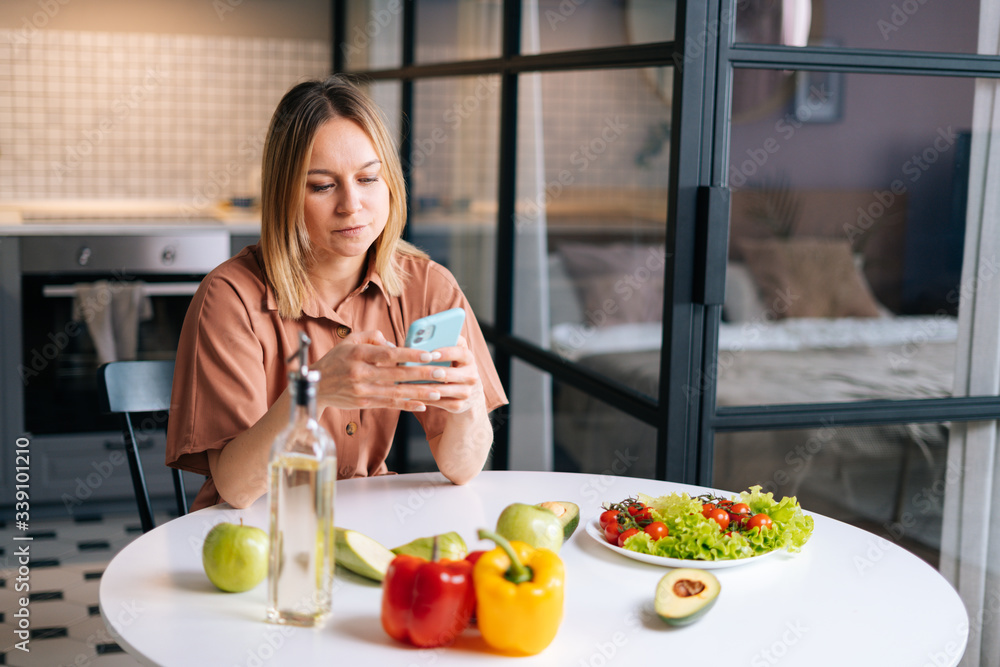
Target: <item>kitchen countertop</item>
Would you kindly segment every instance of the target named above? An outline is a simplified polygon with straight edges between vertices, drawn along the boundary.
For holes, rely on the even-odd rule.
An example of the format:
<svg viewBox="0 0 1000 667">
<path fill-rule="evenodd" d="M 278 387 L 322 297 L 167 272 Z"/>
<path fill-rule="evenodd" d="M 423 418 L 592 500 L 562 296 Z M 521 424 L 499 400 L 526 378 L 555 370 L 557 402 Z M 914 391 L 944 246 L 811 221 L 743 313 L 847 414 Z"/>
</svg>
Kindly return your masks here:
<svg viewBox="0 0 1000 667">
<path fill-rule="evenodd" d="M 110 235 L 130 235 L 196 233 L 223 230 L 230 234 L 260 234 L 260 210 L 218 204 L 196 208 L 186 203 L 169 200 L 66 200 L 60 201 L 42 200 L 36 201 L 22 200 L 0 202 L 0 236 L 78 235 L 83 234 Z"/>
</svg>

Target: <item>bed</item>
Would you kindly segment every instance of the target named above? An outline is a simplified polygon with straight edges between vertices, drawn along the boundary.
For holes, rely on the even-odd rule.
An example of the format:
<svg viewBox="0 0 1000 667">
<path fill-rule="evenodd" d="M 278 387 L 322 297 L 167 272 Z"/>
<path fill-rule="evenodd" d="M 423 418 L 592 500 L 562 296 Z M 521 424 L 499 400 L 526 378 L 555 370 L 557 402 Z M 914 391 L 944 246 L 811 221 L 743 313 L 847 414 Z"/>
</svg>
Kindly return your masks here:
<svg viewBox="0 0 1000 667">
<path fill-rule="evenodd" d="M 945 309 L 934 315 L 895 315 L 884 301 L 894 302 L 892 273 L 876 272 L 876 290 L 862 261 L 848 242 L 833 237 L 799 236 L 792 239 L 744 238 L 731 254 L 716 373 L 718 406 L 727 406 L 938 397 L 951 395 L 957 322 Z M 942 493 L 934 493 L 942 476 L 948 437 L 947 423 L 841 427 L 832 422 L 823 428 L 715 434 L 714 486 L 735 489 L 759 483 L 779 494 L 798 495 L 806 505 L 842 518 L 886 525 L 905 523 L 908 536 L 932 546 L 938 542 Z M 658 389 L 662 325 L 649 309 L 663 294 L 648 261 L 662 253 L 662 246 L 630 243 L 588 244 L 566 243 L 548 257 L 552 301 L 551 348 L 559 354 L 635 390 L 656 397 Z M 618 473 L 625 464 L 631 476 L 653 476 L 656 430 L 571 387 L 556 386 L 554 432 L 558 460 L 569 469 Z M 701 388 L 684 387 L 692 396 Z M 866 258 L 879 263 L 878 254 Z"/>
</svg>

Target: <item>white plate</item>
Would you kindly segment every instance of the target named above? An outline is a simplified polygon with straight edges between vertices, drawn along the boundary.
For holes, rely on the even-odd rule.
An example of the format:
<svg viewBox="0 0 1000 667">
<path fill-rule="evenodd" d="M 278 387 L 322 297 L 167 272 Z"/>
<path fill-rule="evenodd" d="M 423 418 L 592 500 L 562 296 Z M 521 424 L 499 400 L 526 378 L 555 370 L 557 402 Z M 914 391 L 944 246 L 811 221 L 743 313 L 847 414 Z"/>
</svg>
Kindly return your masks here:
<svg viewBox="0 0 1000 667">
<path fill-rule="evenodd" d="M 641 553 L 621 548 L 610 543 L 605 539 L 598 520 L 594 519 L 586 524 L 585 528 L 588 535 L 600 544 L 623 556 L 644 562 L 656 565 L 675 568 L 718 569 L 733 567 L 760 561 L 782 550 L 773 551 L 753 557 L 737 559 L 716 560 L 712 561 L 706 560 L 693 560 L 664 557 Z"/>
</svg>

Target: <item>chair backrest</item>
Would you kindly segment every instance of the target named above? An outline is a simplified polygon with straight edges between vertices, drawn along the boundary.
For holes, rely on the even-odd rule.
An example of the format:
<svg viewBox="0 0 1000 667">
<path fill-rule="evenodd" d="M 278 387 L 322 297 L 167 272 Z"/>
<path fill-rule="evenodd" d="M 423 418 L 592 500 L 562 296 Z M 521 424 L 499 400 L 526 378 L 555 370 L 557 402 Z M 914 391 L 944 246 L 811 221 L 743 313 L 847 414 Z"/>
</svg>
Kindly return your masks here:
<svg viewBox="0 0 1000 667">
<path fill-rule="evenodd" d="M 152 509 L 141 461 L 137 448 L 132 416 L 137 413 L 169 411 L 174 365 L 173 361 L 120 361 L 103 364 L 98 370 L 98 381 L 101 388 L 101 401 L 104 412 L 121 414 L 123 437 L 143 532 L 149 532 L 154 526 Z M 180 515 L 187 514 L 187 504 L 181 472 L 171 468 L 178 511 Z"/>
</svg>

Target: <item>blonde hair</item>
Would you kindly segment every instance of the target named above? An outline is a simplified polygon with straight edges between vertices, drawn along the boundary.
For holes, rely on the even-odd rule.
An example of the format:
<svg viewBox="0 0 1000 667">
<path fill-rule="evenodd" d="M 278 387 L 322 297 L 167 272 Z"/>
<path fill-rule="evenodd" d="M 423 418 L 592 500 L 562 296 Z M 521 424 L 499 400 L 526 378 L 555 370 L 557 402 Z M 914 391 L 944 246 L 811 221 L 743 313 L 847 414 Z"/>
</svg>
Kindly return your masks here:
<svg viewBox="0 0 1000 667">
<path fill-rule="evenodd" d="M 386 226 L 375 242 L 375 267 L 388 294 L 395 297 L 401 293 L 405 276 L 399 265 L 398 254 L 427 256 L 401 238 L 407 215 L 404 182 L 398 154 L 380 110 L 368 97 L 343 76 L 334 75 L 322 81 L 306 81 L 291 88 L 280 101 L 272 117 L 263 150 L 261 203 L 262 209 L 261 248 L 266 278 L 274 290 L 280 317 L 297 319 L 301 316 L 303 304 L 311 291 L 308 275 L 309 264 L 312 258 L 311 245 L 304 221 L 304 199 L 308 165 L 317 130 L 332 118 L 344 118 L 356 122 L 368 136 L 382 164 L 382 174 L 389 191 L 389 212 Z"/>
</svg>

